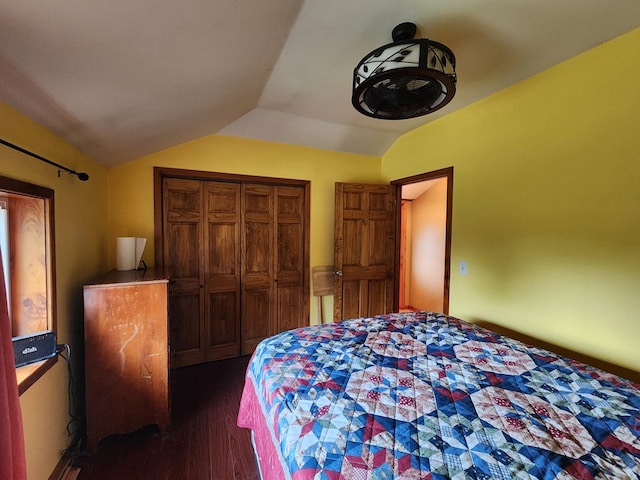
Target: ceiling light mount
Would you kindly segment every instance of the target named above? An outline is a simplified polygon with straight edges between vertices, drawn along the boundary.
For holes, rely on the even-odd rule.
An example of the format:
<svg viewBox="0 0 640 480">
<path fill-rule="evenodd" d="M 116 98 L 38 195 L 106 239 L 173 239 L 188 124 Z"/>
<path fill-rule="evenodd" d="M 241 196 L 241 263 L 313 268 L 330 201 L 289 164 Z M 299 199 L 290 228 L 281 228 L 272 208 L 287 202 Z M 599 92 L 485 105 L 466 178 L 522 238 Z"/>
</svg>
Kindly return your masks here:
<svg viewBox="0 0 640 480">
<path fill-rule="evenodd" d="M 382 119 L 408 119 L 428 114 L 440 109 L 450 102 L 455 94 L 456 88 L 455 56 L 451 50 L 443 44 L 426 39 L 414 39 L 417 29 L 415 23 L 405 22 L 396 26 L 392 32 L 393 43 L 382 46 L 371 52 L 360 61 L 354 70 L 354 77 L 352 103 L 356 110 L 370 117 Z"/>
</svg>

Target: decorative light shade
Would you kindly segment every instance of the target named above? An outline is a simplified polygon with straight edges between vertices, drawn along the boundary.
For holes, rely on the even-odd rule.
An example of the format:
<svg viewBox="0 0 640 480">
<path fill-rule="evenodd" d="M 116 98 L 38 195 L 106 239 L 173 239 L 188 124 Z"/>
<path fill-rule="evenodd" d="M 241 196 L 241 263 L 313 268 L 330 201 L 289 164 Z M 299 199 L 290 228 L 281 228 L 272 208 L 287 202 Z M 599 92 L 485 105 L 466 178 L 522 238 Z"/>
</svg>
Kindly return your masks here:
<svg viewBox="0 0 640 480">
<path fill-rule="evenodd" d="M 416 28 L 414 23 L 406 22 L 395 27 L 392 33 L 393 43 L 385 45 L 373 51 L 363 58 L 355 68 L 352 102 L 356 109 L 367 116 L 383 119 L 406 119 L 421 116 L 436 111 L 450 102 L 455 95 L 456 87 L 455 56 L 449 48 L 440 43 L 425 39 L 414 39 Z"/>
</svg>

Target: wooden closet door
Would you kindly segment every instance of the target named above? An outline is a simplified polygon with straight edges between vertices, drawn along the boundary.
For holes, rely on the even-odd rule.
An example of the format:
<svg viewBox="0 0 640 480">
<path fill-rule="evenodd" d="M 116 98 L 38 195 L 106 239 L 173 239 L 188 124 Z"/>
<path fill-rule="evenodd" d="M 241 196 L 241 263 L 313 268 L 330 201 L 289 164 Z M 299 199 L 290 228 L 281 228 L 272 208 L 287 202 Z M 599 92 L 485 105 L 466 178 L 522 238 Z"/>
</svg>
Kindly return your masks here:
<svg viewBox="0 0 640 480">
<path fill-rule="evenodd" d="M 179 367 L 203 362 L 205 358 L 205 327 L 204 304 L 201 286 L 204 282 L 203 271 L 202 226 L 203 182 L 198 180 L 165 178 L 163 182 L 163 264 L 171 273 L 172 284 L 170 341 L 173 354 L 172 367 Z"/>
<path fill-rule="evenodd" d="M 272 334 L 301 326 L 306 318 L 305 311 L 306 307 L 304 281 L 304 236 L 305 228 L 304 189 L 300 187 L 291 187 L 277 186 L 276 191 L 276 226 L 275 239 L 276 245 L 274 263 L 276 275 L 276 308 L 274 313 L 275 323 L 275 330 Z"/>
<path fill-rule="evenodd" d="M 242 184 L 242 263 L 241 354 L 251 354 L 259 341 L 269 336 L 275 331 L 274 316 L 274 260 L 275 252 L 274 247 L 276 243 L 274 217 L 274 187 L 270 185 L 262 185 Z"/>
<path fill-rule="evenodd" d="M 243 212 L 242 303 L 242 354 L 250 354 L 261 340 L 282 331 L 302 326 L 307 317 L 305 310 L 307 306 L 305 300 L 304 275 L 305 195 L 304 189 L 300 187 L 257 185 L 244 185 L 242 197 Z"/>
<path fill-rule="evenodd" d="M 206 361 L 236 357 L 240 354 L 240 292 L 241 279 L 240 256 L 240 183 L 205 182 L 205 200 L 206 222 L 204 245 L 205 264 L 205 297 Z"/>
<path fill-rule="evenodd" d="M 309 182 L 302 181 L 228 175 L 155 168 L 154 198 L 161 209 L 156 209 L 156 264 L 168 268 L 173 285 L 171 317 L 172 368 L 253 353 L 256 346 L 262 339 L 282 331 L 309 324 Z"/>
</svg>

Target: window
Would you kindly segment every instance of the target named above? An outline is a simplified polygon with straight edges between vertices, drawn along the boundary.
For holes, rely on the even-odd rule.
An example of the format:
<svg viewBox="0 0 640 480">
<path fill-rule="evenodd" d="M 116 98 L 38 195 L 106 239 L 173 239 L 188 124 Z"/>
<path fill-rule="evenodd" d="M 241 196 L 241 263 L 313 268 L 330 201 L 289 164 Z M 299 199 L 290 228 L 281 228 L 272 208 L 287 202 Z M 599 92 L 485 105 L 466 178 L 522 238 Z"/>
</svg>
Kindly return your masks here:
<svg viewBox="0 0 640 480">
<path fill-rule="evenodd" d="M 13 336 L 33 334 L 48 330 L 56 331 L 53 213 L 54 209 L 54 193 L 52 189 L 0 176 L 0 247 L 2 254 L 2 263 Z M 19 383 L 21 393 L 55 362 L 55 357 L 50 361 L 40 362 L 33 366 L 20 368 Z"/>
</svg>

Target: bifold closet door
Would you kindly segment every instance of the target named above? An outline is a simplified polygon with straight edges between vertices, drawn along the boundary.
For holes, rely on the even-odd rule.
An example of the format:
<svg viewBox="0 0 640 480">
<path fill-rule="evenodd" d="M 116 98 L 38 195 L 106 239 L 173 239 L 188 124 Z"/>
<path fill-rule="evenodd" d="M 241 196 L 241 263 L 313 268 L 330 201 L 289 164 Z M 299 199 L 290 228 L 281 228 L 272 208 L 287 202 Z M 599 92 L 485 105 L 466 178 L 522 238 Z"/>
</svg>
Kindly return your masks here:
<svg viewBox="0 0 640 480">
<path fill-rule="evenodd" d="M 171 340 L 173 355 L 172 366 L 177 367 L 201 363 L 206 361 L 239 356 L 240 344 L 240 185 L 236 183 L 215 182 L 187 179 L 166 178 L 164 182 L 164 264 L 170 269 L 172 282 L 171 315 Z"/>
<path fill-rule="evenodd" d="M 274 258 L 276 287 L 275 310 L 275 333 L 303 326 L 308 315 L 304 313 L 306 308 L 304 282 L 304 271 L 305 205 L 305 195 L 304 188 L 300 187 L 277 186 L 275 192 L 275 221 L 276 231 L 274 236 L 276 243 L 275 249 L 276 257 Z"/>
<path fill-rule="evenodd" d="M 205 182 L 205 207 L 206 223 L 204 243 L 205 286 L 205 340 L 206 350 L 205 357 L 207 361 L 235 357 L 240 354 L 240 313 L 241 281 L 240 255 L 241 247 L 240 234 L 241 194 L 240 183 Z"/>
<path fill-rule="evenodd" d="M 242 255 L 241 264 L 242 268 L 241 329 L 241 354 L 249 354 L 253 352 L 258 342 L 275 332 L 273 301 L 275 289 L 274 248 L 276 243 L 274 223 L 274 186 L 242 184 Z"/>
<path fill-rule="evenodd" d="M 170 341 L 172 353 L 171 366 L 178 367 L 200 363 L 205 360 L 204 315 L 204 299 L 201 286 L 204 279 L 202 238 L 203 240 L 203 182 L 198 180 L 171 178 L 165 178 L 163 184 L 163 265 L 170 271 L 171 287 L 170 310 Z"/>
<path fill-rule="evenodd" d="M 307 290 L 304 276 L 305 254 L 306 191 L 304 186 L 287 186 L 271 184 L 174 178 L 169 176 L 163 180 L 163 264 L 168 270 L 172 280 L 171 325 L 172 367 L 178 367 L 252 353 L 259 341 L 281 331 L 302 326 L 308 319 Z"/>
<path fill-rule="evenodd" d="M 304 188 L 298 187 L 245 184 L 242 188 L 242 245 L 241 346 L 241 354 L 251 354 L 262 339 L 282 331 L 302 326 L 305 318 L 304 285 Z"/>
</svg>

